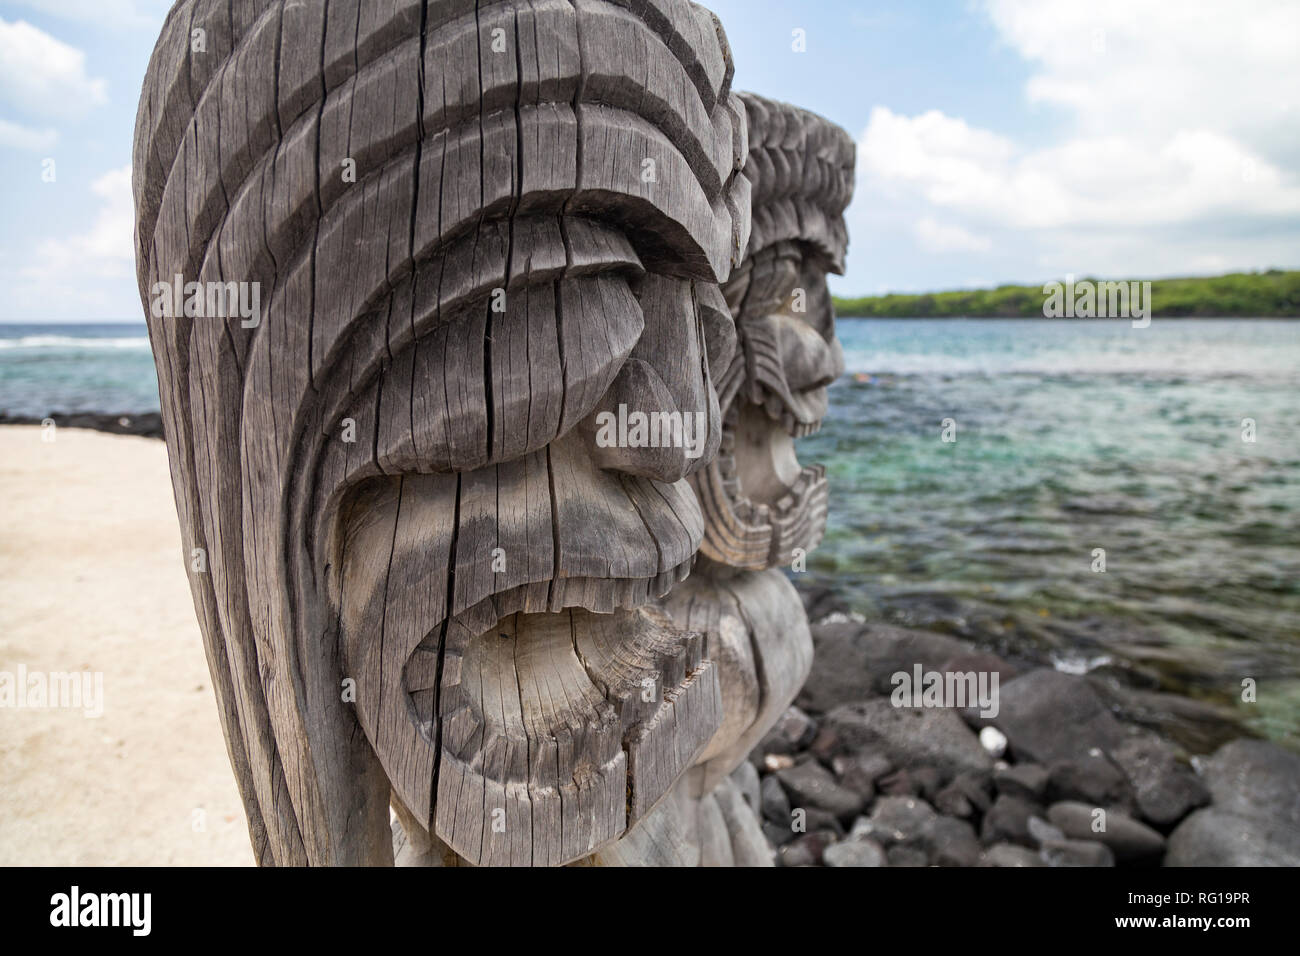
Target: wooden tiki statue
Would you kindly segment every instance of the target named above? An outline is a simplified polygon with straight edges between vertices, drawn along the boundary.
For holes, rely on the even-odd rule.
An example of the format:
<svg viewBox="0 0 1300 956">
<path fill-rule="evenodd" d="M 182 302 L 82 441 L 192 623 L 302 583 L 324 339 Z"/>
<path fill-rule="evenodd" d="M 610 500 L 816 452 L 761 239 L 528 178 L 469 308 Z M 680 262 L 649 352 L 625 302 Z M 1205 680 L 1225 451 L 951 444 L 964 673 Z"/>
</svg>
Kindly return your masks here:
<svg viewBox="0 0 1300 956">
<path fill-rule="evenodd" d="M 716 18 L 687 0 L 180 0 L 169 14 L 146 74 L 133 146 L 138 278 L 148 320 L 187 564 L 228 747 L 261 864 L 392 864 L 391 803 L 402 820 L 406 851 L 482 864 L 562 865 L 610 845 L 653 810 L 700 755 L 724 719 L 718 677 L 700 631 L 682 630 L 650 604 L 684 578 L 707 532 L 693 488 L 724 437 L 714 379 L 731 382 L 736 332 L 719 286 L 749 243 L 746 109 L 730 91 L 731 58 Z M 599 440 L 602 417 L 634 412 L 675 415 L 694 444 L 651 447 Z M 729 400 L 760 395 L 741 374 Z"/>
<path fill-rule="evenodd" d="M 805 557 L 823 538 L 827 514 L 827 484 L 822 466 L 801 466 L 794 452 L 794 440 L 818 430 L 827 409 L 827 386 L 844 371 L 826 275 L 842 272 L 848 239 L 842 214 L 852 196 L 855 146 L 844 130 L 815 114 L 749 94 L 739 94 L 747 110 L 750 150 L 744 173 L 751 183 L 752 229 L 745 258 L 723 289 L 736 321 L 738 347 L 718 385 L 724 424 L 720 454 L 689 479 L 702 505 L 706 530 L 694 574 L 661 602 L 679 624 L 708 633 L 710 654 L 719 670 L 724 706 L 723 724 L 674 792 L 675 810 L 660 815 L 637 836 L 661 860 L 718 865 L 770 863 L 756 820 L 729 776 L 795 697 L 810 670 L 812 646 L 803 605 L 782 569 L 803 570 Z"/>
</svg>

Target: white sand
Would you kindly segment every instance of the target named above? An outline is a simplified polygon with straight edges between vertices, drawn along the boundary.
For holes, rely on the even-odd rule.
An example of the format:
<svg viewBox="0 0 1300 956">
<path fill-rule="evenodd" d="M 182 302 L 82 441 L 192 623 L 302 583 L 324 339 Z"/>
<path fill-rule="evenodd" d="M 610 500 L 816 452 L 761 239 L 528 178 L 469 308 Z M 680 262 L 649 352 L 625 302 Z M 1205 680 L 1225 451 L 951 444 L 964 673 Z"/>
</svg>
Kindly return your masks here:
<svg viewBox="0 0 1300 956">
<path fill-rule="evenodd" d="M 182 556 L 164 442 L 64 428 L 47 444 L 38 426 L 4 426 L 0 428 L 0 672 L 16 674 L 21 663 L 29 673 L 97 671 L 103 674 L 103 714 L 95 719 L 75 709 L 0 708 L 0 865 L 200 864 L 247 865 L 253 862 L 242 807 L 228 762 Z"/>
</svg>

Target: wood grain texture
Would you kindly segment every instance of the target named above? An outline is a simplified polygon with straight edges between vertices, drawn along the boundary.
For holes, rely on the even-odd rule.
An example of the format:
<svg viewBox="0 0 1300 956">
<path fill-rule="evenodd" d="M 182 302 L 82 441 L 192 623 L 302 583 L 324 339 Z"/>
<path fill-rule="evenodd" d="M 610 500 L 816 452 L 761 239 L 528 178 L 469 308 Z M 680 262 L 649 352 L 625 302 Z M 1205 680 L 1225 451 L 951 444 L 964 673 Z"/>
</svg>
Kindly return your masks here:
<svg viewBox="0 0 1300 956">
<path fill-rule="evenodd" d="M 691 479 L 707 519 L 702 554 L 720 565 L 754 570 L 793 563 L 798 553 L 805 555 L 818 545 L 825 527 L 828 491 L 823 468 L 798 464 L 792 442 L 818 430 L 827 408 L 825 388 L 843 372 L 842 351 L 834 332 L 834 313 L 826 283 L 826 273 L 842 273 L 848 237 L 842 214 L 852 196 L 855 146 L 840 127 L 811 112 L 744 92 L 738 96 L 746 108 L 749 150 L 743 174 L 749 182 L 753 222 L 745 258 L 722 288 L 735 322 L 738 343 L 728 367 L 716 375 L 724 424 L 719 456 Z"/>
<path fill-rule="evenodd" d="M 730 90 L 731 56 L 715 18 L 686 0 L 364 0 L 181 0 L 168 14 L 141 91 L 133 159 L 138 277 L 154 352 L 184 549 L 205 551 L 208 567 L 190 578 L 222 720 L 261 864 L 392 864 L 391 798 L 402 820 L 395 853 L 404 860 L 545 864 L 585 857 L 654 809 L 707 743 L 722 716 L 717 679 L 701 637 L 634 610 L 682 580 L 705 530 L 688 479 L 708 457 L 600 447 L 589 424 L 617 396 L 648 392 L 667 411 L 704 417 L 706 451 L 722 441 L 714 374 L 735 347 L 718 288 L 749 244 L 746 109 Z M 183 282 L 257 284 L 258 315 L 153 314 L 156 289 L 179 275 Z M 659 685 L 653 707 L 631 691 L 645 677 Z"/>
<path fill-rule="evenodd" d="M 844 370 L 825 276 L 842 270 L 847 237 L 842 216 L 852 191 L 854 146 L 844 131 L 813 113 L 741 93 L 747 114 L 748 156 L 745 169 L 754 220 L 746 256 L 722 290 L 722 300 L 701 311 L 728 308 L 735 319 L 736 343 L 720 343 L 717 353 L 731 355 L 714 369 L 724 427 L 717 456 L 690 477 L 706 522 L 701 558 L 693 575 L 660 602 L 679 624 L 706 632 L 719 677 L 725 712 L 718 730 L 660 812 L 675 819 L 646 821 L 637 840 L 645 859 L 708 866 L 771 866 L 772 854 L 759 826 L 758 807 L 743 800 L 731 775 L 793 699 L 811 667 L 812 643 L 801 601 L 780 566 L 802 570 L 807 555 L 821 540 L 827 517 L 827 483 L 820 465 L 801 466 L 794 451 L 795 440 L 817 430 L 827 409 L 826 388 Z M 691 841 L 690 851 L 666 846 L 674 841 Z"/>
</svg>

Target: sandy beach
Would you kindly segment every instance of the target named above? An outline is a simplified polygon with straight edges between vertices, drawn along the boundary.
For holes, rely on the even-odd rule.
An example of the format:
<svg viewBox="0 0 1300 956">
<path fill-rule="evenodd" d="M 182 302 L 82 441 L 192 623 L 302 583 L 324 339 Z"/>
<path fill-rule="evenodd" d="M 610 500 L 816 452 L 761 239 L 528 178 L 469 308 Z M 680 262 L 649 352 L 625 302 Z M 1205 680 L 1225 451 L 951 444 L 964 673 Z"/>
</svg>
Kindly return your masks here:
<svg viewBox="0 0 1300 956">
<path fill-rule="evenodd" d="M 156 440 L 61 427 L 49 443 L 38 426 L 0 426 L 0 499 L 4 500 L 0 548 L 0 674 L 26 673 L 28 682 L 59 672 L 102 674 L 102 701 L 83 700 L 81 708 L 0 705 L 0 865 L 251 865 L 253 861 L 241 805 L 226 754 L 184 566 L 164 443 Z"/>
</svg>

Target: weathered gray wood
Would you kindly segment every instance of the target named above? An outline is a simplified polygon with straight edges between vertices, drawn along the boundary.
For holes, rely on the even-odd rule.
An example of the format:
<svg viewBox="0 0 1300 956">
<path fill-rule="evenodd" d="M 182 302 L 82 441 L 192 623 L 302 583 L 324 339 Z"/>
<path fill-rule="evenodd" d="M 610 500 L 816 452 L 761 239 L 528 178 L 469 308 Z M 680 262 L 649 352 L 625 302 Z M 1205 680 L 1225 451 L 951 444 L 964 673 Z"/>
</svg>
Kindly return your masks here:
<svg viewBox="0 0 1300 956">
<path fill-rule="evenodd" d="M 747 804 L 733 780 L 729 778 L 721 782 L 710 792 L 722 816 L 724 825 L 730 840 L 730 847 L 733 865 L 745 867 L 768 867 L 773 865 L 774 857 L 771 846 L 764 835 L 755 809 Z"/>
<path fill-rule="evenodd" d="M 601 849 L 584 860 L 590 865 L 611 866 L 693 867 L 700 865 L 701 853 L 698 826 L 697 800 L 689 796 L 681 786 L 671 788 L 663 801 L 654 811 L 628 830 L 621 839 Z"/>
<path fill-rule="evenodd" d="M 805 555 L 819 543 L 826 521 L 827 486 L 821 466 L 799 466 L 790 441 L 817 431 L 826 412 L 825 386 L 843 372 L 842 352 L 834 334 L 834 314 L 825 278 L 828 272 L 841 273 L 848 238 L 842 215 L 852 195 L 855 147 L 844 130 L 807 111 L 749 94 L 740 94 L 748 115 L 749 152 L 744 173 L 750 184 L 753 223 L 745 259 L 723 287 L 736 322 L 738 346 L 728 370 L 716 376 L 725 426 L 719 456 L 692 479 L 707 520 L 702 554 L 720 564 L 748 570 L 790 564 L 797 549 Z"/>
<path fill-rule="evenodd" d="M 821 466 L 801 466 L 794 452 L 795 440 L 816 430 L 827 410 L 826 388 L 843 370 L 826 279 L 827 271 L 841 271 L 847 238 L 842 217 L 852 189 L 853 143 L 841 129 L 806 111 L 742 93 L 748 116 L 749 153 L 745 168 L 753 209 L 753 225 L 746 257 L 725 286 L 723 298 L 735 318 L 737 343 L 715 349 L 733 356 L 714 370 L 724 427 L 717 456 L 690 477 L 705 519 L 705 535 L 696 572 L 660 602 L 679 624 L 707 632 L 726 710 L 719 729 L 659 813 L 679 815 L 675 821 L 646 821 L 643 840 L 660 860 L 675 858 L 664 842 L 695 839 L 701 865 L 771 865 L 772 858 L 755 812 L 739 795 L 729 776 L 792 701 L 811 667 L 811 639 L 800 599 L 780 568 L 804 557 L 820 542 L 826 522 L 827 484 Z"/>
<path fill-rule="evenodd" d="M 469 0 L 181 0 L 168 15 L 141 92 L 134 153 L 138 280 L 147 313 L 159 282 L 256 283 L 261 308 L 254 324 L 232 316 L 148 314 L 184 548 L 205 554 L 191 581 L 226 737 L 259 862 L 268 864 L 550 863 L 583 859 L 655 814 L 723 719 L 716 670 L 699 635 L 638 608 L 683 580 L 705 529 L 699 505 L 685 479 L 709 459 L 602 447 L 593 441 L 593 416 L 652 381 L 666 410 L 705 416 L 707 454 L 720 443 L 721 419 L 713 376 L 728 365 L 735 343 L 718 288 L 750 241 L 745 109 L 730 91 L 731 57 L 713 15 L 683 0 L 473 2 Z M 390 799 L 401 819 L 397 840 L 388 818 Z"/>
<path fill-rule="evenodd" d="M 754 714 L 749 724 L 724 724 L 729 732 L 715 736 L 702 756 L 694 784 L 698 792 L 707 792 L 735 769 L 795 698 L 811 667 L 812 647 L 807 620 L 797 593 L 780 569 L 731 575 L 714 575 L 704 571 L 691 578 L 670 600 L 706 601 L 716 594 L 723 606 L 735 608 L 735 617 L 724 618 L 724 631 L 731 632 L 725 640 L 735 645 L 747 642 L 749 651 L 718 654 L 719 678 L 725 700 L 735 701 L 744 714 Z"/>
</svg>

